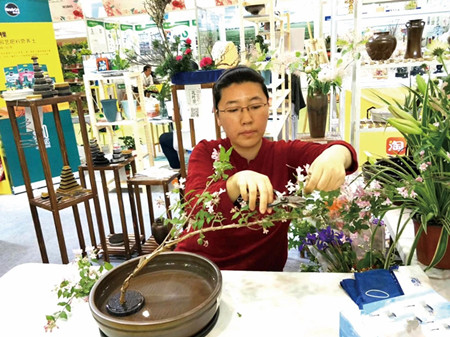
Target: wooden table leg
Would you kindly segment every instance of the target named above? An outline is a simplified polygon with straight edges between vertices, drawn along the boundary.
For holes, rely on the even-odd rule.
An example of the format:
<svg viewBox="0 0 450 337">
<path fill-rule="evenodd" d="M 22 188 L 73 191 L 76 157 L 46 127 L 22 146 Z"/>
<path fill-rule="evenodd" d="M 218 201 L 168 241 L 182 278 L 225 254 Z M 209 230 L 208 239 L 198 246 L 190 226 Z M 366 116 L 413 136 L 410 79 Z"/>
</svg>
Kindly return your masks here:
<svg viewBox="0 0 450 337">
<path fill-rule="evenodd" d="M 104 197 L 108 221 L 110 233 L 113 234 L 115 233 L 113 220 L 111 212 L 111 208 L 110 204 L 108 187 L 106 178 L 105 171 L 101 170 L 100 173 L 102 184 L 103 193 Z"/>
<path fill-rule="evenodd" d="M 68 255 L 67 254 L 67 250 L 64 237 L 61 221 L 60 215 L 58 210 L 53 210 L 52 212 L 56 231 L 57 235 L 58 242 L 60 250 L 62 262 L 65 264 L 69 263 Z"/>
<path fill-rule="evenodd" d="M 73 211 L 76 228 L 79 241 L 80 248 L 85 252 L 85 247 L 86 249 L 84 237 L 81 224 L 79 212 L 77 204 L 72 206 Z"/>
<path fill-rule="evenodd" d="M 97 244 L 96 239 L 94 228 L 93 220 L 89 202 L 89 200 L 88 200 L 84 202 L 86 215 L 88 226 L 91 243 L 91 247 L 96 247 Z M 80 185 L 84 188 L 86 188 L 86 182 L 84 174 L 84 170 L 80 166 L 78 169 L 79 173 Z"/>
<path fill-rule="evenodd" d="M 140 236 L 137 218 L 136 209 L 136 205 L 134 199 L 134 192 L 132 184 L 128 181 L 127 185 L 130 203 L 130 207 L 132 216 L 132 220 L 135 237 L 137 249 L 138 254 L 141 255 L 142 253 L 142 249 Z M 145 231 L 143 231 L 142 234 L 144 237 L 144 241 L 145 239 Z"/>
<path fill-rule="evenodd" d="M 147 196 L 148 208 L 150 219 L 150 226 L 155 222 L 155 218 L 154 214 L 152 198 L 151 186 L 150 185 L 146 185 L 146 192 Z"/>
<path fill-rule="evenodd" d="M 125 255 L 128 260 L 131 256 L 131 249 L 129 241 L 125 215 L 123 200 L 122 195 L 122 190 L 120 185 L 120 181 L 119 170 L 114 168 L 113 173 L 114 171 L 114 176 L 116 191 L 118 202 L 119 211 L 121 220 L 123 237 L 124 241 Z"/>
</svg>

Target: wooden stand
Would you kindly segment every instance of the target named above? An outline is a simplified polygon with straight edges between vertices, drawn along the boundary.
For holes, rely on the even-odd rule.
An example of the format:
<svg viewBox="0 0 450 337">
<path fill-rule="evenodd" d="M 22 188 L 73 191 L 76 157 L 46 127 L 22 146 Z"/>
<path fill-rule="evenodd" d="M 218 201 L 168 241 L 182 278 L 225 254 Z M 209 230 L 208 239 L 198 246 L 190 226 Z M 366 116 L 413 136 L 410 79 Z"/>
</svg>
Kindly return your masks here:
<svg viewBox="0 0 450 337">
<path fill-rule="evenodd" d="M 148 207 L 148 211 L 150 219 L 150 226 L 155 220 L 153 206 L 151 186 L 163 185 L 164 199 L 168 217 L 171 218 L 171 212 L 169 211 L 170 203 L 170 199 L 168 195 L 169 189 L 169 184 L 174 180 L 180 177 L 180 172 L 174 172 L 174 174 L 169 177 L 162 179 L 153 178 L 145 176 L 138 176 L 128 179 L 127 183 L 131 209 L 132 213 L 132 219 L 135 230 L 137 230 L 137 224 L 139 223 L 140 232 L 145 238 L 145 231 L 143 214 L 142 209 L 142 204 L 140 196 L 140 187 L 145 186 L 146 190 Z M 158 246 L 151 236 L 146 242 L 142 248 L 139 242 L 138 249 L 139 253 L 150 253 Z"/>
<path fill-rule="evenodd" d="M 134 224 L 134 235 L 128 234 L 125 213 L 125 209 L 122 194 L 122 190 L 120 178 L 120 170 L 125 168 L 125 166 L 130 165 L 132 176 L 135 176 L 136 172 L 136 168 L 135 157 L 131 157 L 120 163 L 115 163 L 105 166 L 94 166 L 93 170 L 99 172 L 101 180 L 109 228 L 109 234 L 107 238 L 107 250 L 110 255 L 124 255 L 128 260 L 134 252 L 139 247 L 138 243 L 143 240 L 144 237 L 139 237 L 139 231 L 136 224 Z M 121 225 L 124 243 L 121 245 L 116 246 L 110 244 L 109 239 L 115 232 L 109 196 L 108 182 L 106 178 L 106 171 L 112 171 L 114 175 L 114 180 L 118 203 L 119 212 L 121 221 Z M 80 165 L 79 170 L 80 182 L 83 187 L 86 187 L 86 183 L 84 175 L 88 169 L 88 165 Z M 103 248 L 102 245 L 98 245 L 99 249 Z"/>
<path fill-rule="evenodd" d="M 37 206 L 52 212 L 60 250 L 62 262 L 69 263 L 59 211 L 65 208 L 72 207 L 80 246 L 84 251 L 85 245 L 78 208 L 79 203 L 84 202 L 86 207 L 86 213 L 91 240 L 95 243 L 94 229 L 88 200 L 93 199 L 100 239 L 105 251 L 105 260 L 108 261 L 108 252 L 106 246 L 106 241 L 97 193 L 94 173 L 92 169 L 92 161 L 86 127 L 81 100 L 79 94 L 74 94 L 69 96 L 55 97 L 42 99 L 10 101 L 6 102 L 9 117 L 11 124 L 28 198 L 42 260 L 45 264 L 49 262 L 38 213 Z M 88 168 L 91 190 L 72 197 L 66 197 L 58 202 L 53 182 L 50 165 L 46 149 L 38 107 L 51 104 L 64 166 L 70 166 L 59 112 L 58 103 L 76 102 L 86 160 Z M 37 143 L 39 150 L 49 197 L 45 200 L 34 196 L 24 150 L 21 145 L 21 138 L 18 124 L 14 108 L 15 106 L 30 107 L 35 130 Z"/>
</svg>

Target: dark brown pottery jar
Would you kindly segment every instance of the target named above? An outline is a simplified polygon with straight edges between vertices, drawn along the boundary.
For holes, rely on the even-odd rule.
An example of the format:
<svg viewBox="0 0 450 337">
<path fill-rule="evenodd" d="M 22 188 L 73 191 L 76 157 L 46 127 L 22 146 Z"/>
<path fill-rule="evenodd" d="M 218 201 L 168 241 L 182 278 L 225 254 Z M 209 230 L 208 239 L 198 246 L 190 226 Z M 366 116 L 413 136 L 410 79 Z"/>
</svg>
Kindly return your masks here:
<svg viewBox="0 0 450 337">
<path fill-rule="evenodd" d="M 423 57 L 422 56 L 421 43 L 423 31 L 424 30 L 425 22 L 420 19 L 415 20 L 411 20 L 406 23 L 407 33 L 407 43 L 406 52 L 404 57 L 405 59 L 412 58 L 414 59 Z"/>
<path fill-rule="evenodd" d="M 312 138 L 323 138 L 325 135 L 325 131 L 327 122 L 328 112 L 328 95 L 321 93 L 314 93 L 312 96 L 308 95 L 307 98 L 307 107 L 309 128 L 310 134 Z"/>
<path fill-rule="evenodd" d="M 369 56 L 373 60 L 386 60 L 390 58 L 396 48 L 397 42 L 396 38 L 388 32 L 377 32 L 370 38 L 366 44 L 366 50 Z"/>
<path fill-rule="evenodd" d="M 167 225 L 165 225 L 163 219 L 159 218 L 157 218 L 153 224 L 152 222 L 151 228 L 152 234 L 157 244 L 161 244 L 170 232 L 171 226 Z"/>
</svg>

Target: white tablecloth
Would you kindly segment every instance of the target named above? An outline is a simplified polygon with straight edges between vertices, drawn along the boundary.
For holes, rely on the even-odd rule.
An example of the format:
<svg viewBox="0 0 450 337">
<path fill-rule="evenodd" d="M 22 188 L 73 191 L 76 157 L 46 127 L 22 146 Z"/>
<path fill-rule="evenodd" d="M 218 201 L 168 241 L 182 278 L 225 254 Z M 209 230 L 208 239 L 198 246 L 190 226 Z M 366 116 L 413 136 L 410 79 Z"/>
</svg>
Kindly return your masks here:
<svg viewBox="0 0 450 337">
<path fill-rule="evenodd" d="M 223 271 L 223 287 L 219 318 L 214 328 L 208 336 L 278 336 L 293 335 L 330 337 L 339 335 L 339 312 L 343 310 L 353 310 L 357 307 L 338 284 L 342 279 L 352 277 L 352 274 L 332 273 L 243 272 L 239 271 Z M 88 303 L 80 300 L 72 306 L 72 314 L 68 321 L 59 323 L 59 328 L 50 333 L 45 333 L 44 328 L 46 321 L 45 316 L 58 310 L 56 293 L 52 290 L 65 278 L 69 278 L 76 274 L 76 266 L 70 265 L 42 264 L 24 264 L 14 268 L 0 278 L 0 336 L 12 337 L 17 336 L 84 336 L 99 336 L 97 325 L 91 315 Z M 450 295 L 448 281 L 441 284 L 441 294 L 449 299 Z M 408 271 L 421 272 L 419 266 L 408 267 Z"/>
</svg>

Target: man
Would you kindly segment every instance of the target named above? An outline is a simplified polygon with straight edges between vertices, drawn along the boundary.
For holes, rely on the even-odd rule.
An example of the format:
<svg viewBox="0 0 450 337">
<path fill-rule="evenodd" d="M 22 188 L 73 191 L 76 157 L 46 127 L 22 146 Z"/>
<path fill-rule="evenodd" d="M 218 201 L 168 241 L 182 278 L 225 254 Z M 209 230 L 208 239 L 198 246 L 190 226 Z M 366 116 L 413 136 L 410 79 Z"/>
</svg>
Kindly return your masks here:
<svg viewBox="0 0 450 337">
<path fill-rule="evenodd" d="M 354 172 L 357 168 L 356 152 L 348 143 L 339 141 L 328 144 L 319 144 L 299 141 L 269 141 L 263 138 L 269 115 L 270 99 L 263 79 L 259 73 L 247 67 L 237 67 L 224 72 L 213 87 L 214 105 L 218 124 L 223 127 L 228 138 L 214 141 L 201 141 L 194 149 L 190 157 L 185 191 L 191 195 L 195 195 L 203 191 L 214 169 L 211 154 L 221 146 L 226 149 L 233 148 L 229 162 L 235 167 L 230 171 L 228 180 L 212 183 L 207 190 L 211 193 L 224 189 L 226 193 L 220 194 L 220 201 L 215 211 L 222 213 L 225 218 L 223 224 L 233 223 L 231 210 L 234 206 L 234 202 L 240 197 L 247 202 L 251 210 L 257 209 L 262 214 L 273 211 L 267 205 L 274 201 L 274 190 L 285 191 L 287 182 L 295 179 L 295 168 L 310 164 L 310 178 L 306 188 L 307 193 L 315 189 L 330 191 L 336 189 L 345 181 L 345 175 Z M 289 223 L 280 221 L 265 234 L 248 228 L 230 229 L 206 233 L 204 240 L 208 240 L 208 245 L 199 245 L 197 241 L 198 237 L 194 236 L 179 243 L 176 249 L 180 251 L 188 251 L 202 255 L 213 261 L 222 269 L 282 271 L 287 258 L 287 235 Z"/>
<path fill-rule="evenodd" d="M 154 84 L 152 75 L 151 74 L 152 69 L 150 65 L 145 65 L 142 72 L 141 76 L 143 84 L 143 88 L 145 89 Z"/>
</svg>

